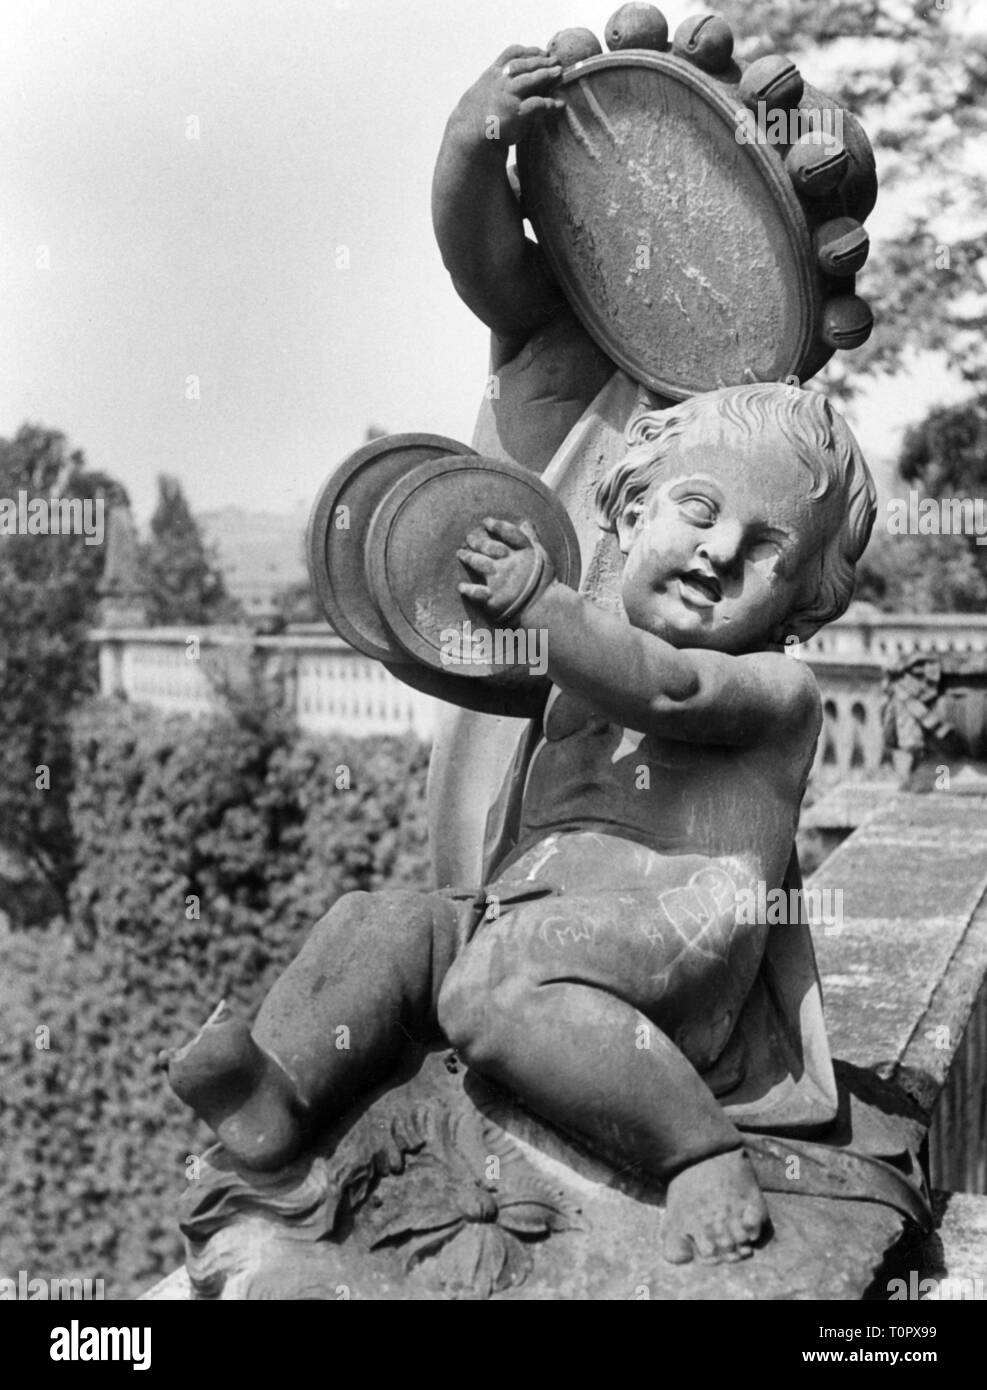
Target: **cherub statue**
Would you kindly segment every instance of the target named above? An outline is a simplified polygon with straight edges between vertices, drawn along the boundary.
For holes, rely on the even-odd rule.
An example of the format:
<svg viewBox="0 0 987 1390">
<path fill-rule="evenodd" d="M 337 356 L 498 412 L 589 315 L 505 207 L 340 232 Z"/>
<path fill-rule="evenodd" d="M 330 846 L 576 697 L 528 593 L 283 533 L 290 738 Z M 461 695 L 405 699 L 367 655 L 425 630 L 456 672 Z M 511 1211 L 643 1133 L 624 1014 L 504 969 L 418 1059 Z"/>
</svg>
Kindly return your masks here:
<svg viewBox="0 0 987 1390">
<path fill-rule="evenodd" d="M 345 895 L 321 921 L 264 1002 L 252 1031 L 222 1007 L 169 1065 L 172 1087 L 210 1124 L 237 1164 L 274 1170 L 294 1159 L 311 1135 L 396 1071 L 410 1044 L 444 1037 L 466 1063 L 562 1130 L 668 1187 L 663 1250 L 669 1261 L 738 1261 L 768 1235 L 768 1212 L 730 1105 L 759 1066 L 745 1020 L 759 1006 L 768 930 L 736 909 L 741 895 L 782 887 L 821 721 L 819 696 L 808 665 L 789 656 L 792 638 L 803 640 L 845 610 L 876 511 L 872 479 L 848 426 L 822 395 L 787 386 L 760 384 L 718 390 L 633 419 L 624 455 L 596 493 L 601 523 L 616 533 L 623 560 L 620 614 L 560 584 L 534 529 L 491 518 L 462 539 L 463 594 L 497 620 L 541 633 L 552 687 L 524 791 L 518 845 L 479 893 L 390 891 Z M 337 1047 L 339 1028 L 348 1029 L 348 1048 Z"/>
<path fill-rule="evenodd" d="M 555 275 L 544 247 L 526 234 L 524 201 L 510 151 L 571 115 L 572 91 L 563 85 L 564 34 L 546 48 L 512 44 L 463 93 L 447 123 L 434 174 L 432 208 L 437 243 L 458 295 L 491 331 L 489 372 L 495 386 L 482 402 L 472 442 L 481 455 L 509 460 L 548 475 L 572 511 L 574 498 L 591 494 L 589 457 L 617 447 L 634 413 L 673 404 L 618 368 L 578 316 Z M 860 300 L 845 293 L 854 284 L 846 269 L 860 267 L 868 244 L 861 222 L 873 206 L 876 190 L 873 158 L 866 136 L 852 114 L 803 81 L 794 64 L 779 55 L 766 56 L 747 67 L 740 83 L 728 60 L 734 44 L 727 24 L 703 20 L 702 31 L 722 44 L 727 66 L 709 77 L 713 66 L 690 50 L 690 20 L 676 34 L 675 56 L 691 58 L 710 86 L 741 96 L 751 110 L 798 105 L 805 120 L 830 117 L 839 123 L 849 169 L 837 194 L 801 199 L 814 235 L 814 255 L 827 274 L 825 291 L 843 311 L 868 313 Z M 488 813 L 523 735 L 513 723 L 449 706 L 439 721 L 430 768 L 429 815 L 435 876 L 440 885 L 481 877 L 491 862 Z M 668 25 L 655 7 L 638 6 L 639 20 L 649 19 L 654 38 L 645 45 L 661 50 Z M 642 39 L 627 37 L 614 45 L 620 11 L 607 26 L 608 44 L 623 48 Z M 827 228 L 845 264 L 835 278 Z M 570 461 L 551 475 L 562 445 L 569 449 Z M 709 385 L 742 378 L 720 378 L 711 364 Z M 828 357 L 827 350 L 802 375 L 807 378 Z M 791 154 L 814 158 L 811 142 Z M 593 37 L 581 30 L 568 32 L 569 39 Z M 743 163 L 744 147 L 733 145 L 738 163 Z M 601 426 L 610 437 L 601 445 Z M 582 55 L 600 49 L 589 44 Z"/>
</svg>

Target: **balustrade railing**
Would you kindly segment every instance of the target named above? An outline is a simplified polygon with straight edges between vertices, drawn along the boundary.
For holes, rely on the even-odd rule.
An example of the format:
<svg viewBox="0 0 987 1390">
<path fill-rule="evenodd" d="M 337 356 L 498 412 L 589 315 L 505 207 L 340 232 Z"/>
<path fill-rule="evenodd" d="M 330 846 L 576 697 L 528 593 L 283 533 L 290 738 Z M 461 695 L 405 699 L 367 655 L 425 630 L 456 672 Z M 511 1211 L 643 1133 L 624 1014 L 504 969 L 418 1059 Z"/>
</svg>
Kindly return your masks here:
<svg viewBox="0 0 987 1390">
<path fill-rule="evenodd" d="M 92 633 L 100 649 L 101 690 L 167 711 L 200 715 L 218 707 L 221 699 L 208 673 L 224 663 L 260 660 L 263 669 L 281 681 L 285 700 L 302 729 L 320 735 L 334 730 L 355 735 L 398 734 L 410 731 L 428 740 L 434 728 L 438 702 L 400 682 L 380 665 L 358 654 L 322 625 L 305 625 L 271 637 L 231 629 L 109 628 Z M 856 610 L 828 627 L 799 650 L 818 678 L 825 717 L 813 774 L 815 784 L 826 786 L 854 777 L 873 777 L 885 760 L 881 724 L 881 675 L 883 667 L 909 651 L 947 652 L 987 651 L 987 619 L 963 615 L 916 616 L 879 614 Z"/>
</svg>

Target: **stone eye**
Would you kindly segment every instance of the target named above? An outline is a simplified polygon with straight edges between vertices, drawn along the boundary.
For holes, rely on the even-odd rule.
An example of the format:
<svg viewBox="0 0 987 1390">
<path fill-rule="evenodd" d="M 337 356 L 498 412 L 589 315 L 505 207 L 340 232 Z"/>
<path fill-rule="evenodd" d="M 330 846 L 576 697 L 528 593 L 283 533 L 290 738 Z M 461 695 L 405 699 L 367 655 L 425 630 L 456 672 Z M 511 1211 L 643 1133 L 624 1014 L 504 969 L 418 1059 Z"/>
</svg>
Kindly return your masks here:
<svg viewBox="0 0 987 1390">
<path fill-rule="evenodd" d="M 680 509 L 689 521 L 703 525 L 712 525 L 716 519 L 716 510 L 712 503 L 704 498 L 697 496 L 691 496 L 680 499 L 679 504 Z"/>
<path fill-rule="evenodd" d="M 753 543 L 748 550 L 748 559 L 753 563 L 759 563 L 770 562 L 778 559 L 781 553 L 780 548 L 775 540 L 763 539 Z"/>
</svg>

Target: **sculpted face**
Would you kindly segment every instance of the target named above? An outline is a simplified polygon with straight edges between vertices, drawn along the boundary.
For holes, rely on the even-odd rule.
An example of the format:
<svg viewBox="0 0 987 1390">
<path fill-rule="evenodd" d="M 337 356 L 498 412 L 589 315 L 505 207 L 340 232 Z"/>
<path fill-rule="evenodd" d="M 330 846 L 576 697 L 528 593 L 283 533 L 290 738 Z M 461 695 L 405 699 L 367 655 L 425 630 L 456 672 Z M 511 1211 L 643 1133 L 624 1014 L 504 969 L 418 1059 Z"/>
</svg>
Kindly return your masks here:
<svg viewBox="0 0 987 1390">
<path fill-rule="evenodd" d="M 621 595 L 631 623 L 681 647 L 701 647 L 739 655 L 785 641 L 785 622 L 805 590 L 818 582 L 819 552 L 835 523 L 834 498 L 811 499 L 812 478 L 784 437 L 771 431 L 753 440 L 733 441 L 726 435 L 683 437 L 648 495 L 627 509 L 617 528 L 625 558 Z"/>
</svg>

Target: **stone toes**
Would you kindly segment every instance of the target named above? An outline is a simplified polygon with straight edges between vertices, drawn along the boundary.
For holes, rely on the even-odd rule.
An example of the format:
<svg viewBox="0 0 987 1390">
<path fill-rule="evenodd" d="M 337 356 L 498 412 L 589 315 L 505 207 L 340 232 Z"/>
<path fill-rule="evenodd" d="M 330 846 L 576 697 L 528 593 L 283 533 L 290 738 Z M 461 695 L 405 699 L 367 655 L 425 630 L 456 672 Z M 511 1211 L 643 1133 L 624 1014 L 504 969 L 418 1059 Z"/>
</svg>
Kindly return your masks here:
<svg viewBox="0 0 987 1390">
<path fill-rule="evenodd" d="M 699 1262 L 706 1265 L 719 1265 L 725 1263 L 733 1263 L 739 1258 L 731 1251 L 726 1251 L 722 1252 L 717 1250 L 712 1254 L 708 1256 L 700 1256 Z"/>
<path fill-rule="evenodd" d="M 754 1241 L 761 1235 L 767 1223 L 767 1214 L 760 1203 L 749 1203 L 744 1209 L 741 1219 L 741 1223 L 748 1240 Z"/>
<path fill-rule="evenodd" d="M 734 1245 L 725 1229 L 719 1222 L 713 1222 L 705 1227 L 693 1237 L 699 1260 L 704 1263 L 719 1263 L 728 1257 Z"/>
<path fill-rule="evenodd" d="M 739 1246 L 748 1243 L 744 1240 L 738 1241 L 733 1229 L 733 1222 L 725 1217 L 716 1227 L 716 1239 L 717 1251 L 721 1257 L 730 1260 L 740 1259 Z"/>
<path fill-rule="evenodd" d="M 715 1260 L 717 1256 L 716 1244 L 711 1233 L 708 1229 L 703 1229 L 692 1237 L 697 1257 L 704 1262 L 710 1262 Z"/>
<path fill-rule="evenodd" d="M 751 1232 L 743 1219 L 739 1217 L 733 1217 L 730 1221 L 729 1226 L 734 1245 L 750 1254 L 750 1245 L 755 1233 Z"/>
<path fill-rule="evenodd" d="M 721 1256 L 729 1250 L 733 1250 L 735 1242 L 725 1215 L 724 1217 L 717 1221 L 712 1239 L 716 1241 L 716 1249 Z"/>
<path fill-rule="evenodd" d="M 665 1260 L 674 1264 L 684 1264 L 692 1261 L 694 1257 L 693 1245 L 691 1239 L 682 1232 L 672 1230 L 665 1233 L 663 1241 L 663 1252 Z"/>
</svg>

